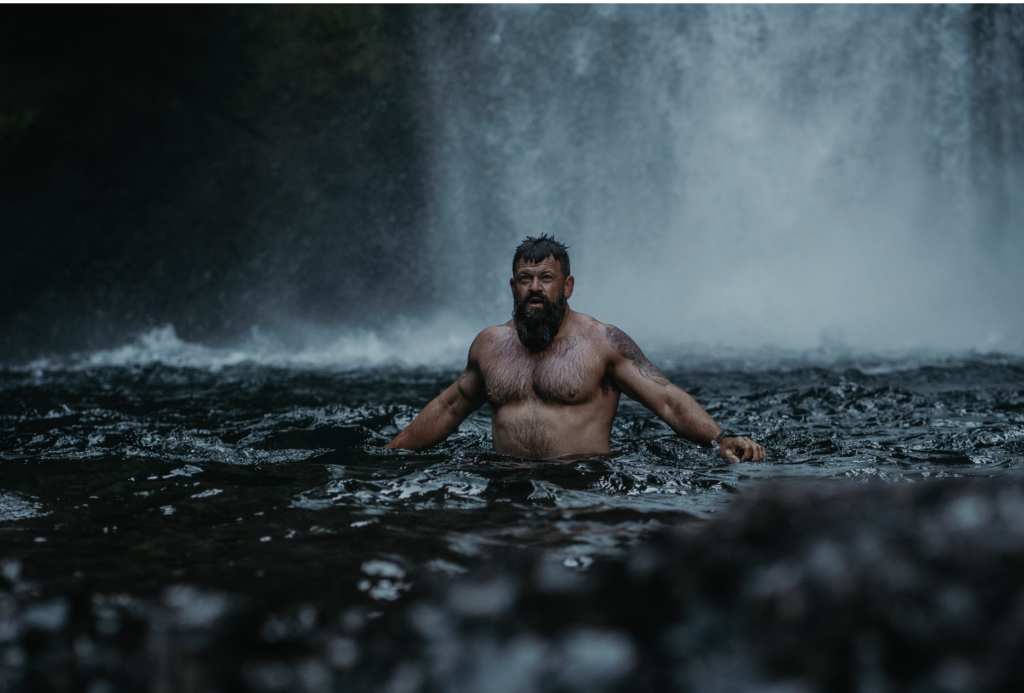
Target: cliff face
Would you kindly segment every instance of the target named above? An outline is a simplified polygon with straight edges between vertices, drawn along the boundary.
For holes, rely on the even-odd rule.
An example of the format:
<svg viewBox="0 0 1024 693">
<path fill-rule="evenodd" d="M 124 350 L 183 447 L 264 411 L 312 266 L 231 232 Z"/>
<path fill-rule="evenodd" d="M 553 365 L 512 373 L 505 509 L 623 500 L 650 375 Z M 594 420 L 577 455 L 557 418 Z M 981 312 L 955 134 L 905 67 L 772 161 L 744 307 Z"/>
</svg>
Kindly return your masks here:
<svg viewBox="0 0 1024 693">
<path fill-rule="evenodd" d="M 0 193 L 5 248 L 0 275 L 0 360 L 23 360 L 44 353 L 76 351 L 120 342 L 140 330 L 170 322 L 188 339 L 216 342 L 283 315 L 292 319 L 364 321 L 383 310 L 399 312 L 416 306 L 422 295 L 415 270 L 421 197 L 413 86 L 416 80 L 410 21 L 404 9 L 368 6 L 307 7 L 4 8 L 0 14 Z M 381 287 L 402 266 L 402 281 Z"/>
</svg>

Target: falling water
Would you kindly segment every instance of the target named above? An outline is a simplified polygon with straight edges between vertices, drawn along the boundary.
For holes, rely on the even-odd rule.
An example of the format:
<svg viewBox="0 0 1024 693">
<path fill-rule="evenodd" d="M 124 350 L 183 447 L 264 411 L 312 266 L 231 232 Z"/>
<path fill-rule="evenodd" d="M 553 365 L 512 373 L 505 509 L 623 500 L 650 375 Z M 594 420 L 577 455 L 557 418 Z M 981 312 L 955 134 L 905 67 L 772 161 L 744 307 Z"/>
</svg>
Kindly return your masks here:
<svg viewBox="0 0 1024 693">
<path fill-rule="evenodd" d="M 552 233 L 570 245 L 577 286 L 572 307 L 618 325 L 650 344 L 802 349 L 830 346 L 872 351 L 929 349 L 1019 352 L 1024 346 L 1024 326 L 1014 317 L 1024 289 L 1019 268 L 1024 257 L 1024 71 L 1024 37 L 1018 7 L 977 17 L 969 7 L 820 6 L 552 7 L 491 6 L 426 12 L 421 19 L 420 50 L 427 63 L 431 218 L 439 304 L 492 324 L 507 319 L 511 249 L 527 234 Z"/>
</svg>

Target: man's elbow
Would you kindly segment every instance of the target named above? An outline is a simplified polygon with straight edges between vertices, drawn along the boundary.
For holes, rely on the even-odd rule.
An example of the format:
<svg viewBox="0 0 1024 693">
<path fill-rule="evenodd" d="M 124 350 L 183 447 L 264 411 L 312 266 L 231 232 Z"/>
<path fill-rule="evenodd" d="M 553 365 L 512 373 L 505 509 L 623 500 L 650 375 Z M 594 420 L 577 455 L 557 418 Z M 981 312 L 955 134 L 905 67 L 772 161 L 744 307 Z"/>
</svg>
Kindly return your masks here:
<svg viewBox="0 0 1024 693">
<path fill-rule="evenodd" d="M 682 419 L 682 411 L 676 404 L 667 398 L 657 404 L 654 410 L 664 421 L 674 428 L 677 427 Z"/>
<path fill-rule="evenodd" d="M 671 402 L 664 405 L 663 410 L 665 412 L 662 418 L 674 431 L 695 442 L 702 443 L 703 441 L 694 440 L 692 430 L 694 423 L 691 418 L 689 410 L 682 406 Z"/>
<path fill-rule="evenodd" d="M 451 421 L 458 425 L 475 409 L 469 397 L 460 392 L 455 392 L 448 400 L 444 402 L 444 411 Z"/>
</svg>

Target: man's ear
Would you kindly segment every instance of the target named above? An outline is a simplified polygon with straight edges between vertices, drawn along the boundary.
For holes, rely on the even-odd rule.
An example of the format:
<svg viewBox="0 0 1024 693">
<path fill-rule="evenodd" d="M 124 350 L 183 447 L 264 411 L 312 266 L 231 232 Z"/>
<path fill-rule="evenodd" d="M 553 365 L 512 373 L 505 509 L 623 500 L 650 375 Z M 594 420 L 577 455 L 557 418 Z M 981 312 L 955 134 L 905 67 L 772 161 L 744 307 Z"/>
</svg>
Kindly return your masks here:
<svg viewBox="0 0 1024 693">
<path fill-rule="evenodd" d="M 565 280 L 563 292 L 566 299 L 570 298 L 573 292 L 574 284 L 574 277 L 571 275 Z"/>
<path fill-rule="evenodd" d="M 515 288 L 515 279 L 513 276 L 509 281 L 510 288 L 513 294 L 514 298 L 516 293 Z"/>
</svg>

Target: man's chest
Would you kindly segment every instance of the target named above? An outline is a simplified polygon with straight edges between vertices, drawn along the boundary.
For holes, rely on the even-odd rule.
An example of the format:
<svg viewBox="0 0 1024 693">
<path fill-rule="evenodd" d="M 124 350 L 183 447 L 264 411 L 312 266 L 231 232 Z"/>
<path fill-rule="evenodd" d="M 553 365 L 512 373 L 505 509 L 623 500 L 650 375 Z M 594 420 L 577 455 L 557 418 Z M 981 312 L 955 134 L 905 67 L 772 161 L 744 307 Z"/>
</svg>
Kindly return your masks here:
<svg viewBox="0 0 1024 693">
<path fill-rule="evenodd" d="M 547 354 L 531 355 L 524 349 L 511 350 L 481 366 L 489 403 L 494 407 L 535 399 L 547 403 L 568 405 L 581 404 L 591 400 L 602 389 L 607 393 L 608 386 L 603 361 L 586 343 L 579 340 L 567 340 L 563 343 L 553 345 Z"/>
</svg>

